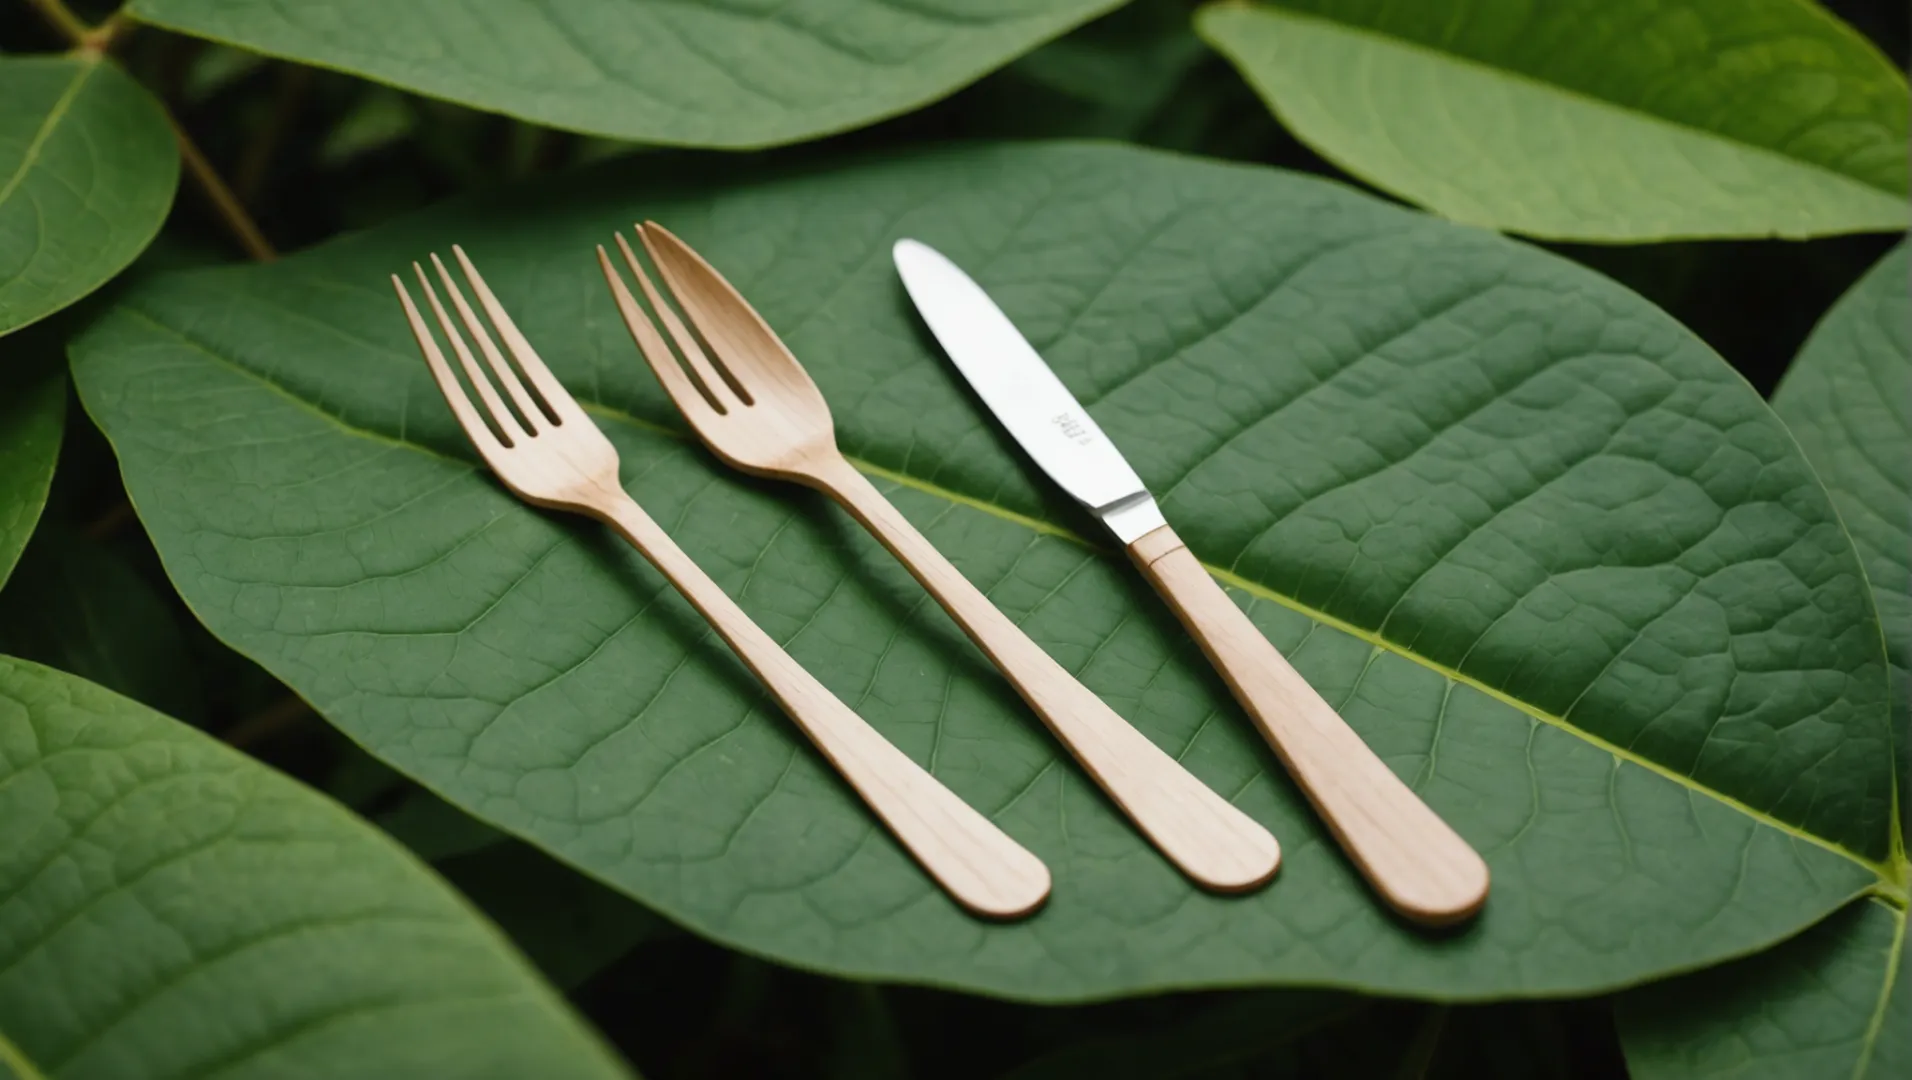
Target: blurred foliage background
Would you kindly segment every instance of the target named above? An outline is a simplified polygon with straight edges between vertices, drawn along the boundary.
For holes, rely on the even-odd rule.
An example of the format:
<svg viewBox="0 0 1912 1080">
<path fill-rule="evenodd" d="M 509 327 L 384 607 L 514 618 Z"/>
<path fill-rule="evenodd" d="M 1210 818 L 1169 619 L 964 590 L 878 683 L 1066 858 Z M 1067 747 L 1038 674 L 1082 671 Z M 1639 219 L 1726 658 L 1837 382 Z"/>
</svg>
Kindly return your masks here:
<svg viewBox="0 0 1912 1080">
<path fill-rule="evenodd" d="M 51 589 L 101 596 L 102 608 L 21 613 L 44 605 L 13 603 L 0 627 L 3 650 L 95 677 L 112 652 L 96 648 L 98 633 L 158 633 L 176 642 L 177 663 L 114 677 L 152 686 L 148 700 L 340 798 L 417 847 L 519 939 L 587 1015 L 648 1077 L 669 1080 L 733 1077 L 944 1078 L 1068 1075 L 1127 1062 L 1129 1040 L 1228 1049 L 1208 1058 L 1191 1048 L 1186 1076 L 1615 1077 L 1626 1075 L 1604 1002 L 1532 1003 L 1463 1008 L 1345 998 L 1336 1008 L 1289 1003 L 1279 994 L 1199 994 L 1062 1009 L 1022 1006 L 925 989 L 852 984 L 787 970 L 674 931 L 630 904 L 428 797 L 353 747 L 262 671 L 206 634 L 167 583 L 120 486 L 110 450 L 90 424 L 70 422 L 45 522 L 7 591 L 18 596 Z M 169 108 L 277 252 L 289 252 L 467 192 L 622 154 L 673 153 L 538 126 L 141 25 L 113 51 Z M 768 153 L 803 157 L 911 141 L 1011 137 L 1102 137 L 1352 180 L 1287 134 L 1234 68 L 1190 31 L 1191 3 L 1138 3 L 1084 27 L 929 107 L 852 132 Z M 1617 279 L 1662 306 L 1709 343 L 1763 394 L 1771 391 L 1817 319 L 1898 237 L 1872 234 L 1808 240 L 1691 241 L 1630 246 L 1542 244 Z M 249 253 L 200 187 L 185 178 L 169 222 L 133 272 L 244 259 Z M 1900 0 L 1831 0 L 1826 6 L 1866 35 L 1903 69 L 1912 43 L 1912 15 Z M 0 3 L 0 52 L 62 51 L 66 45 L 28 5 Z M 23 351 L 56 340 L 86 304 L 9 343 Z M 525 916 L 556 897 L 570 917 L 556 928 Z M 81 17 L 105 18 L 112 4 L 74 3 Z"/>
</svg>

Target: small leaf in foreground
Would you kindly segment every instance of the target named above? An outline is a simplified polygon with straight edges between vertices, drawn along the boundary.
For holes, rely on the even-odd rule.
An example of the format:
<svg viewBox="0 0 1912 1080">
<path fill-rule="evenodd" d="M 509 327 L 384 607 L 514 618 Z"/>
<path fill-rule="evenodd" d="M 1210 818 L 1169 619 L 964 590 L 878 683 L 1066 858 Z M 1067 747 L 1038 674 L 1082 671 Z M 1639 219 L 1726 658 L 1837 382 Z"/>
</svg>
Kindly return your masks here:
<svg viewBox="0 0 1912 1080">
<path fill-rule="evenodd" d="M 37 320 L 87 295 L 128 265 L 156 234 L 172 203 L 179 168 L 174 139 L 161 106 L 112 61 L 94 57 L 0 57 L 0 195 L 0 335 Z"/>
<path fill-rule="evenodd" d="M 1357 177 L 1455 220 L 1544 238 L 1628 242 L 1714 236 L 1806 236 L 1906 228 L 1908 92 L 1904 76 L 1870 42 L 1808 0 L 1697 0 L 1672 6 L 1653 0 L 1491 0 L 1475 3 L 1384 3 L 1379 0 L 1227 0 L 1202 9 L 1197 29 L 1236 64 L 1294 135 Z"/>
<path fill-rule="evenodd" d="M 29 1077 L 482 1077 L 617 1077 L 629 1075 L 519 956 L 454 893 L 397 845 L 332 802 L 176 721 L 83 681 L 24 661 L 0 657 L 0 816 L 7 840 L 0 848 L 0 1062 Z"/>
<path fill-rule="evenodd" d="M 34 331 L 0 341 L 0 584 L 6 583 L 33 534 L 46 503 L 63 436 L 67 401 L 65 374 L 58 362 L 58 345 L 41 331 Z"/>
</svg>

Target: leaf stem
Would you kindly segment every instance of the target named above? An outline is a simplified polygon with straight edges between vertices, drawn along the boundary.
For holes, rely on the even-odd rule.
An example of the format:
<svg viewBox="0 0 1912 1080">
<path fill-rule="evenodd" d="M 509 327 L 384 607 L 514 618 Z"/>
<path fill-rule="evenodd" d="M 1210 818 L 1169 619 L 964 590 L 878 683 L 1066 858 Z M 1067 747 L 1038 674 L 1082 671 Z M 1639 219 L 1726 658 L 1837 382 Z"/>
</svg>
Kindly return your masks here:
<svg viewBox="0 0 1912 1080">
<path fill-rule="evenodd" d="M 276 261 L 277 254 L 244 207 L 169 109 L 165 115 L 177 139 L 184 164 L 212 205 L 213 209 L 250 258 L 263 262 Z M 49 24 L 78 50 L 101 57 L 132 27 L 119 11 L 97 26 L 90 25 L 73 13 L 62 0 L 28 0 Z"/>
<path fill-rule="evenodd" d="M 296 694 L 292 694 L 237 722 L 221 734 L 221 740 L 236 748 L 245 748 L 269 740 L 283 730 L 315 714 L 310 706 Z"/>
<path fill-rule="evenodd" d="M 170 110 L 166 116 L 177 137 L 184 164 L 211 204 L 213 209 L 249 257 L 261 262 L 274 262 L 278 255 L 245 208 Z"/>
<path fill-rule="evenodd" d="M 82 20 L 69 9 L 62 0 L 28 0 L 52 28 L 75 47 L 86 47 L 94 28 Z"/>
<path fill-rule="evenodd" d="M 93 540 L 103 540 L 109 537 L 129 521 L 135 520 L 136 516 L 129 500 L 123 498 L 82 528 L 83 533 Z"/>
<path fill-rule="evenodd" d="M 312 68 L 297 64 L 286 64 L 279 69 L 272 113 L 259 132 L 240 157 L 234 170 L 232 187 L 243 202 L 256 206 L 258 193 L 263 186 L 273 157 L 288 130 L 295 124 L 313 73 Z"/>
<path fill-rule="evenodd" d="M 78 45 L 81 50 L 103 55 L 109 53 L 114 46 L 135 28 L 135 24 L 123 16 L 122 12 L 116 12 L 104 21 L 87 31 Z"/>
</svg>

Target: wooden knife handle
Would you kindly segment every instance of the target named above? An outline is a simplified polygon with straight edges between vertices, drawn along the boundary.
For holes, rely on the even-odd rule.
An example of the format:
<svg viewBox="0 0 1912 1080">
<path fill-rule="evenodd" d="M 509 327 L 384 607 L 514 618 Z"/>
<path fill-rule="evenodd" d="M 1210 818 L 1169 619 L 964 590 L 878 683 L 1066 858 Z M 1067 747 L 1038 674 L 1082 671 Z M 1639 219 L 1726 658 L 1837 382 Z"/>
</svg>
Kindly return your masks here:
<svg viewBox="0 0 1912 1080">
<path fill-rule="evenodd" d="M 1130 557 L 1171 605 L 1364 876 L 1391 907 L 1409 919 L 1428 925 L 1450 924 L 1473 916 L 1484 903 L 1489 887 L 1489 870 L 1481 857 L 1390 770 L 1261 633 L 1166 524 L 1128 545 Z"/>
</svg>

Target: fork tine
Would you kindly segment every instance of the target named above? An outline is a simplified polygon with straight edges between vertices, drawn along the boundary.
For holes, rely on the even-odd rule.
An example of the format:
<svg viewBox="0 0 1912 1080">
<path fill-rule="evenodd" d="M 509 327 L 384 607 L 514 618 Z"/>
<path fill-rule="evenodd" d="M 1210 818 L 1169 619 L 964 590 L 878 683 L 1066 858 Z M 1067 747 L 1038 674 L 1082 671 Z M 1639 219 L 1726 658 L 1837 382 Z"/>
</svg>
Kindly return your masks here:
<svg viewBox="0 0 1912 1080">
<path fill-rule="evenodd" d="M 414 336 L 440 390 L 462 428 L 486 459 L 505 450 L 460 386 L 400 277 L 393 273 L 391 279 L 404 310 Z"/>
<path fill-rule="evenodd" d="M 709 410 L 722 414 L 726 411 L 723 405 L 684 371 L 648 316 L 643 311 L 609 259 L 602 244 L 596 247 L 601 269 L 613 294 L 614 300 L 641 353 L 678 408 L 694 421 Z M 628 245 L 624 245 L 626 258 L 630 258 Z M 622 246 L 623 240 L 620 234 L 617 238 Z"/>
<path fill-rule="evenodd" d="M 801 368 L 758 312 L 713 268 L 689 246 L 656 222 L 646 221 L 638 227 L 639 235 L 675 300 L 702 334 L 735 382 L 742 382 L 747 371 L 752 377 L 774 379 L 788 374 L 764 369 L 758 356 L 781 354 L 789 359 L 788 367 L 801 373 Z M 748 318 L 729 317 L 738 312 Z"/>
<path fill-rule="evenodd" d="M 558 420 L 586 420 L 581 407 L 550 371 L 501 305 L 461 246 L 454 244 L 452 250 L 488 317 L 504 342 L 506 349 L 524 371 Z"/>
<path fill-rule="evenodd" d="M 467 302 L 462 291 L 450 275 L 444 263 L 435 252 L 430 255 L 435 269 L 461 320 L 484 354 L 488 363 L 503 384 L 507 393 L 518 407 L 520 419 L 527 431 L 535 434 L 540 427 L 549 423 L 550 419 L 527 391 L 494 342 L 490 334 Z"/>
<path fill-rule="evenodd" d="M 694 374 L 694 381 L 699 385 L 707 399 L 721 412 L 725 411 L 726 392 L 747 406 L 754 403 L 749 395 L 728 372 L 720 373 L 695 337 L 682 323 L 644 270 L 633 249 L 621 234 L 614 234 L 623 257 L 673 340 L 677 342 Z"/>
<path fill-rule="evenodd" d="M 470 382 L 487 408 L 502 435 L 501 441 L 507 446 L 514 446 L 526 440 L 529 436 L 501 399 L 473 355 L 442 304 L 433 286 L 420 265 L 414 261 L 414 269 L 429 304 L 460 362 Z"/>
</svg>

